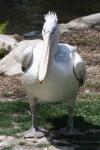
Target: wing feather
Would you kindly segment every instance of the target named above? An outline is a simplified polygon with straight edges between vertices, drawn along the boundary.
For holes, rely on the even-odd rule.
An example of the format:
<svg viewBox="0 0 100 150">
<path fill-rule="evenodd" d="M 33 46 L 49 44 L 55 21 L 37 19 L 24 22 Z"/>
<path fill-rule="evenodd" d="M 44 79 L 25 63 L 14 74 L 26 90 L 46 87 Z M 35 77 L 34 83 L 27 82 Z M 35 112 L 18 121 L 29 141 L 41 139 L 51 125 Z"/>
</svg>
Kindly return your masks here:
<svg viewBox="0 0 100 150">
<path fill-rule="evenodd" d="M 24 73 L 22 68 L 25 67 L 23 68 L 27 68 L 32 58 L 34 48 L 38 45 L 36 44 L 40 44 L 38 43 L 42 41 L 43 40 L 25 40 L 20 42 L 16 45 L 16 46 L 12 52 L 11 52 L 0 61 L 0 74 L 11 76 L 12 75 L 22 74 Z"/>
<path fill-rule="evenodd" d="M 77 78 L 79 81 L 79 85 L 82 86 L 84 82 L 86 74 L 86 66 L 85 62 L 77 52 L 75 52 L 74 57 L 74 67 L 75 73 L 77 77 Z"/>
</svg>

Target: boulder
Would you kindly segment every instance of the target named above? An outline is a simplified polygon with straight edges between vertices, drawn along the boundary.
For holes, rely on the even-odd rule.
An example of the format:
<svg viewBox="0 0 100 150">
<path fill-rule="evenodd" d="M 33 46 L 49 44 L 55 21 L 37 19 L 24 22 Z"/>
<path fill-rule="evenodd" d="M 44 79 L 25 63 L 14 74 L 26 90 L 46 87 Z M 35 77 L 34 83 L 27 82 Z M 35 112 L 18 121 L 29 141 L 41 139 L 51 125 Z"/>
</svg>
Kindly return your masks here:
<svg viewBox="0 0 100 150">
<path fill-rule="evenodd" d="M 19 35 L 16 34 L 12 35 L 0 34 L 0 58 L 2 58 L 11 51 L 13 50 L 13 49 L 20 40 L 22 40 Z"/>
<path fill-rule="evenodd" d="M 73 20 L 68 22 L 69 23 L 63 24 L 58 25 L 60 26 L 60 32 L 62 33 L 67 32 L 71 32 L 72 30 L 87 29 L 91 28 L 97 25 L 100 25 L 100 13 L 97 13 L 93 14 L 86 16 L 81 17 L 74 19 Z"/>
</svg>

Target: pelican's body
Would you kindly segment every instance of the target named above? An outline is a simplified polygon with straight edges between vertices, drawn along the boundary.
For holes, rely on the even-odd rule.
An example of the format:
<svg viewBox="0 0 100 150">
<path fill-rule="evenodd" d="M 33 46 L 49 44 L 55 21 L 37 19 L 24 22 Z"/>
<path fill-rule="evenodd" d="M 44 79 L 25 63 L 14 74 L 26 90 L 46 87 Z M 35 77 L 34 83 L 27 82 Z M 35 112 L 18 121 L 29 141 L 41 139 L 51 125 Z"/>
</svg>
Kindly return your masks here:
<svg viewBox="0 0 100 150">
<path fill-rule="evenodd" d="M 41 48 L 43 43 L 41 42 L 36 49 L 34 49 L 33 53 L 33 57 L 34 59 L 31 64 L 27 71 L 24 73 L 23 77 L 23 81 L 27 92 L 31 95 L 39 99 L 39 100 L 48 101 L 60 101 L 66 99 L 70 100 L 74 97 L 76 97 L 78 89 L 79 89 L 79 84 L 77 80 L 73 71 L 73 65 L 74 57 L 77 59 L 77 62 L 74 62 L 76 64 L 78 64 L 82 60 L 79 55 L 75 52 L 75 48 L 67 44 L 58 44 L 57 52 L 56 52 L 50 65 L 48 69 L 48 71 L 45 80 L 41 84 L 38 80 L 39 64 L 41 57 Z"/>
<path fill-rule="evenodd" d="M 43 40 L 37 40 L 26 43 L 25 41 L 25 47 L 23 41 L 21 47 L 12 52 L 5 58 L 0 62 L 0 72 L 6 74 L 10 75 L 14 74 L 23 73 L 23 76 L 23 82 L 29 98 L 29 102 L 32 114 L 32 125 L 31 129 L 27 132 L 25 133 L 25 137 L 42 136 L 41 132 L 37 130 L 35 117 L 36 111 L 36 105 L 38 100 L 50 101 L 61 101 L 66 99 L 67 103 L 67 107 L 69 116 L 68 126 L 71 132 L 73 128 L 73 115 L 74 103 L 80 86 L 83 82 L 85 77 L 85 64 L 80 55 L 76 52 L 76 48 L 67 44 L 62 44 L 58 42 L 59 36 L 59 30 L 57 22 L 58 21 L 57 17 L 55 13 L 49 12 L 45 17 L 45 22 L 43 26 L 42 32 Z M 22 66 L 25 68 L 23 72 L 22 70 Z M 12 62 L 8 60 L 12 59 Z"/>
</svg>

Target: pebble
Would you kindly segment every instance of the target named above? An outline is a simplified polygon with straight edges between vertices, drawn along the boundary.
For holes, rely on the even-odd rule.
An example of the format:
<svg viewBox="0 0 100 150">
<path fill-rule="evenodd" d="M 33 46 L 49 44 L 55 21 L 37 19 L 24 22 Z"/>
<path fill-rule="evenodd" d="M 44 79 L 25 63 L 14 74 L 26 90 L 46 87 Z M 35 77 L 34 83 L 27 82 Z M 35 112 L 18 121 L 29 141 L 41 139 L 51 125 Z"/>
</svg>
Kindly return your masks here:
<svg viewBox="0 0 100 150">
<path fill-rule="evenodd" d="M 47 149 L 50 150 L 74 150 L 74 148 L 72 147 L 66 146 L 60 147 L 62 146 L 59 147 L 51 146 Z"/>
<path fill-rule="evenodd" d="M 46 137 L 44 137 L 42 138 L 37 140 L 37 143 L 40 144 L 45 144 L 45 145 L 50 143 Z"/>
<path fill-rule="evenodd" d="M 90 93 L 90 90 L 85 90 L 85 94 L 86 94 Z"/>
<path fill-rule="evenodd" d="M 1 135 L 0 137 L 0 141 L 4 140 L 6 137 L 5 135 Z"/>
</svg>

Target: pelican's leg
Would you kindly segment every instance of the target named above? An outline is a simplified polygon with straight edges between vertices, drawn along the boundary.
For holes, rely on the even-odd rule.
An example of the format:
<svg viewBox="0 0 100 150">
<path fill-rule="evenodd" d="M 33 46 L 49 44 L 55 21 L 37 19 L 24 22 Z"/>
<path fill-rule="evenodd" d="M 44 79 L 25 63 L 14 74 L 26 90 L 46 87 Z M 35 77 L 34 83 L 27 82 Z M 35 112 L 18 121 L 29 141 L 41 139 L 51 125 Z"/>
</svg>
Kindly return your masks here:
<svg viewBox="0 0 100 150">
<path fill-rule="evenodd" d="M 74 131 L 74 122 L 73 118 L 74 112 L 74 104 L 72 102 L 72 105 L 68 105 L 67 107 L 68 111 L 68 125 L 67 129 L 69 133 L 75 132 Z"/>
<path fill-rule="evenodd" d="M 75 132 L 74 127 L 74 122 L 73 118 L 74 114 L 74 108 L 75 104 L 74 106 L 74 101 L 68 101 L 67 103 L 68 117 L 68 121 L 67 128 L 61 128 L 59 132 L 64 135 L 74 134 L 73 133 Z"/>
<path fill-rule="evenodd" d="M 27 131 L 25 132 L 24 137 L 26 138 L 39 137 L 39 138 L 44 136 L 44 133 L 43 132 L 38 130 L 36 124 L 36 113 L 37 99 L 35 98 L 30 98 L 29 100 L 30 110 L 31 108 L 32 120 L 32 124 L 31 128 Z"/>
</svg>

